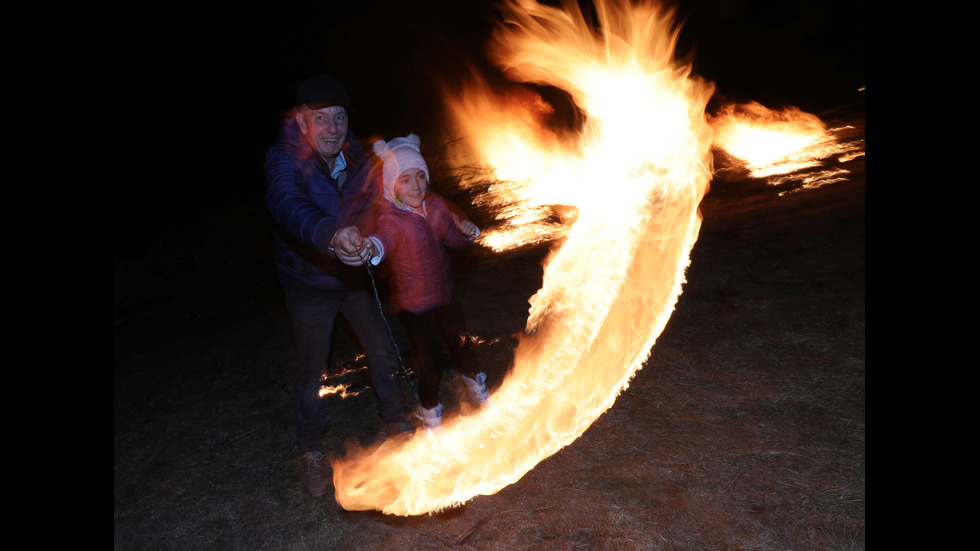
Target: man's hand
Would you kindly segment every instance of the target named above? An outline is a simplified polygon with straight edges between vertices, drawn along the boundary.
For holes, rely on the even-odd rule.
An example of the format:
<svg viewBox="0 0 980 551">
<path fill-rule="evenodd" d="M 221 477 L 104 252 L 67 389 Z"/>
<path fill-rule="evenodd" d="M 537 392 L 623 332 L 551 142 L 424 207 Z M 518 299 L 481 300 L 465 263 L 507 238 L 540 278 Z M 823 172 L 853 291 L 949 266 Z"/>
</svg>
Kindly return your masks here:
<svg viewBox="0 0 980 551">
<path fill-rule="evenodd" d="M 353 226 L 349 226 L 338 230 L 331 241 L 331 245 L 337 258 L 346 265 L 353 266 L 360 266 L 374 255 L 374 248 L 371 241 L 362 237 L 357 227 Z"/>
</svg>

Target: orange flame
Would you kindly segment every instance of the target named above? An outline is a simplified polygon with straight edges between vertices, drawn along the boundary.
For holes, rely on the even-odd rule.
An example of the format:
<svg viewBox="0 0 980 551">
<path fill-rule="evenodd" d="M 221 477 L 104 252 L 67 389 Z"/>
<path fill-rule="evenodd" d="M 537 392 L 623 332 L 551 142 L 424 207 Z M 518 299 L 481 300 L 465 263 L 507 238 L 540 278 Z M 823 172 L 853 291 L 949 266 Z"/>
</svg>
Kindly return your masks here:
<svg viewBox="0 0 980 551">
<path fill-rule="evenodd" d="M 339 384 L 337 385 L 324 385 L 320 387 L 318 395 L 322 398 L 328 395 L 338 394 L 343 399 L 350 397 L 356 396 L 362 393 L 364 389 L 353 391 L 350 390 L 351 384 Z"/>
<path fill-rule="evenodd" d="M 366 357 L 364 354 L 359 354 L 349 362 L 340 365 L 338 369 L 329 373 L 325 373 L 321 375 L 321 385 L 318 392 L 318 396 L 322 398 L 329 395 L 338 395 L 343 399 L 357 396 L 364 392 L 367 388 L 362 388 L 359 390 L 351 390 L 351 384 L 344 383 L 332 384 L 328 384 L 329 381 L 367 370 Z"/>
<path fill-rule="evenodd" d="M 444 420 L 441 429 L 355 451 L 333 463 L 337 503 L 349 510 L 376 510 L 395 515 L 419 515 L 455 506 L 479 495 L 489 495 L 518 480 L 541 461 L 576 440 L 613 402 L 648 357 L 676 304 L 701 223 L 697 207 L 707 190 L 712 171 L 712 131 L 703 112 L 714 88 L 673 59 L 677 35 L 673 12 L 648 2 L 633 5 L 627 0 L 597 1 L 598 31 L 586 23 L 575 2 L 565 1 L 561 10 L 529 0 L 511 0 L 506 6 L 508 24 L 497 31 L 495 58 L 512 80 L 554 86 L 567 91 L 586 119 L 581 128 L 562 132 L 543 126 L 546 103 L 530 94 L 498 96 L 478 82 L 449 102 L 465 149 L 459 152 L 459 166 L 484 166 L 492 183 L 480 199 L 500 213 L 502 231 L 488 231 L 484 243 L 502 250 L 522 244 L 521 228 L 533 227 L 531 234 L 548 239 L 562 238 L 546 262 L 542 288 L 531 300 L 526 334 L 519 341 L 511 371 L 483 409 Z"/>
<path fill-rule="evenodd" d="M 839 162 L 846 162 L 862 155 L 863 141 L 841 142 L 835 134 L 837 129 L 827 129 L 825 123 L 816 116 L 792 106 L 778 111 L 769 109 L 755 101 L 745 104 L 728 104 L 723 107 L 720 114 L 710 120 L 715 133 L 714 144 L 743 162 L 748 169 L 750 177 L 766 179 L 772 185 L 778 185 L 790 179 L 803 181 L 803 189 L 843 180 L 848 171 L 840 168 L 818 171 L 804 171 L 824 166 L 823 160 L 836 155 Z"/>
</svg>

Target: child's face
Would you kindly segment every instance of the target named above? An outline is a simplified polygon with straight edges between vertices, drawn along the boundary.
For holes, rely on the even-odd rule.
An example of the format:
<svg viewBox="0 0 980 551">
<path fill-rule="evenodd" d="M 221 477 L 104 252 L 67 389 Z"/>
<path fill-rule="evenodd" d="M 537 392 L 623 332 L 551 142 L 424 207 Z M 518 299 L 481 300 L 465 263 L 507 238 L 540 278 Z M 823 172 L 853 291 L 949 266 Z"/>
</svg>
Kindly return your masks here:
<svg viewBox="0 0 980 551">
<path fill-rule="evenodd" d="M 402 173 L 395 182 L 394 190 L 395 196 L 399 201 L 413 208 L 420 208 L 427 192 L 428 183 L 425 174 L 421 169 L 415 168 L 411 168 Z"/>
</svg>

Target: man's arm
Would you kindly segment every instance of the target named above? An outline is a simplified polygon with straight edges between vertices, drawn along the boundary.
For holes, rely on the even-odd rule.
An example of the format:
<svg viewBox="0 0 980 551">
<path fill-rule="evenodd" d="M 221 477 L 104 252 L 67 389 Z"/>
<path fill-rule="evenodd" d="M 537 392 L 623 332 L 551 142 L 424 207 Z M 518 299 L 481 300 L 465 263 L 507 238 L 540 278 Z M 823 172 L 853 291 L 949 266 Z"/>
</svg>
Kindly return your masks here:
<svg viewBox="0 0 980 551">
<path fill-rule="evenodd" d="M 269 184 L 265 195 L 265 201 L 269 211 L 275 221 L 296 239 L 322 253 L 328 253 L 331 242 L 340 225 L 339 217 L 316 206 L 309 197 L 303 176 L 292 152 L 282 147 L 273 147 L 267 155 L 265 167 L 267 178 Z"/>
</svg>

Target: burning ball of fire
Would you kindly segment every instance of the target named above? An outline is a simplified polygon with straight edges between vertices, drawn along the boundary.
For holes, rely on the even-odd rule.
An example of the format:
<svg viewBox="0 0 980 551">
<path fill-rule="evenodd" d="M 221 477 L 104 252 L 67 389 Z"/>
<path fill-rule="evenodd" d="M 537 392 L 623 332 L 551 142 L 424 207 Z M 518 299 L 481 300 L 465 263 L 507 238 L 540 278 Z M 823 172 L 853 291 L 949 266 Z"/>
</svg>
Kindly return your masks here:
<svg viewBox="0 0 980 551">
<path fill-rule="evenodd" d="M 575 2 L 565 1 L 561 10 L 528 0 L 513 0 L 506 5 L 507 24 L 499 28 L 492 56 L 512 80 L 554 86 L 567 91 L 586 119 L 581 128 L 560 135 L 541 124 L 548 107 L 538 97 L 498 95 L 478 82 L 449 102 L 467 151 L 460 151 L 460 164 L 486 166 L 493 182 L 479 200 L 496 210 L 500 224 L 484 234 L 484 244 L 500 252 L 524 244 L 529 233 L 560 241 L 546 260 L 542 287 L 531 299 L 526 333 L 516 349 L 513 366 L 485 409 L 445 422 L 438 431 L 355 451 L 333 464 L 336 500 L 348 510 L 379 510 L 387 514 L 418 515 L 458 505 L 478 495 L 490 495 L 521 478 L 538 463 L 574 441 L 610 406 L 644 363 L 676 304 L 701 223 L 697 208 L 708 187 L 712 171 L 712 130 L 703 111 L 714 89 L 673 59 L 678 31 L 671 12 L 651 3 L 632 4 L 627 0 L 596 2 L 597 28 L 586 23 Z M 553 223 L 554 206 L 566 213 Z"/>
</svg>

